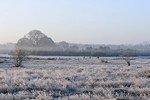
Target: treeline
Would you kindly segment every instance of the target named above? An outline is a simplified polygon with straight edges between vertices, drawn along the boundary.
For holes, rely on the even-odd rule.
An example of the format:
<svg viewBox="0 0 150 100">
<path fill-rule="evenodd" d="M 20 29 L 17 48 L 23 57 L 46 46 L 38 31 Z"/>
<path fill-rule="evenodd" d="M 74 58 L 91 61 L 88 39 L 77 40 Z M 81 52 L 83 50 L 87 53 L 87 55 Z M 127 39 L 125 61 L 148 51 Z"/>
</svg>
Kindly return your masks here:
<svg viewBox="0 0 150 100">
<path fill-rule="evenodd" d="M 88 50 L 74 51 L 66 51 L 68 50 L 64 51 L 30 51 L 32 50 L 28 51 L 30 50 L 25 50 L 26 54 L 29 55 L 44 56 L 107 56 L 105 57 L 112 56 L 121 56 L 124 52 L 128 52 L 130 55 L 131 56 L 136 56 L 136 51 L 134 50 L 109 50 L 101 51 L 95 50 L 97 51 L 92 50 Z M 14 54 L 13 50 L 11 53 L 12 54 Z"/>
<path fill-rule="evenodd" d="M 31 55 L 47 56 L 107 56 L 105 57 L 112 56 L 120 56 L 123 54 L 123 50 L 122 52 L 118 51 L 114 52 L 116 51 L 108 52 L 96 52 L 82 51 L 31 51 L 29 52 L 28 50 L 28 54 Z M 136 56 L 136 54 L 134 53 L 130 53 L 131 55 L 129 56 Z"/>
<path fill-rule="evenodd" d="M 150 56 L 150 51 L 146 50 L 148 51 L 141 51 L 130 49 L 112 49 L 108 47 L 104 47 L 100 46 L 99 48 L 95 48 L 89 47 L 86 48 L 81 50 L 73 49 L 69 49 L 63 50 L 59 49 L 53 50 L 47 51 L 49 50 L 43 51 L 45 50 L 23 50 L 25 51 L 27 55 L 31 55 L 44 56 L 101 56 L 105 57 L 103 56 L 107 57 L 110 56 L 108 57 L 116 56 L 114 57 L 120 56 L 124 53 L 128 53 L 129 56 Z M 14 50 L 13 52 L 12 50 L 10 54 L 14 54 Z"/>
</svg>

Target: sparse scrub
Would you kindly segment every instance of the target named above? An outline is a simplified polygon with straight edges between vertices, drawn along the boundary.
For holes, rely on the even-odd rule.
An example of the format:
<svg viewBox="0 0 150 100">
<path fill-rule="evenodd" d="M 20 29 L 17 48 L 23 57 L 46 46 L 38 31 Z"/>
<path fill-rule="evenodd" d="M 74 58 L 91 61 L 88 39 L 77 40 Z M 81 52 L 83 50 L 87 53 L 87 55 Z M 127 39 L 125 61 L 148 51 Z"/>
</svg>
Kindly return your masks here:
<svg viewBox="0 0 150 100">
<path fill-rule="evenodd" d="M 108 61 L 104 59 L 99 60 L 102 62 L 100 63 L 108 63 Z"/>
<path fill-rule="evenodd" d="M 97 59 L 99 59 L 99 56 L 96 56 Z"/>
<path fill-rule="evenodd" d="M 24 63 L 25 68 L 18 68 L 16 67 L 12 68 L 6 67 L 4 68 L 0 67 L 0 99 L 3 100 L 29 99 L 33 99 L 37 100 L 41 99 L 46 100 L 53 100 L 57 99 L 68 100 L 95 100 L 118 100 L 122 99 L 141 100 L 150 99 L 150 88 L 148 74 L 149 76 L 149 65 L 150 59 L 147 59 L 145 65 L 141 64 L 140 59 L 137 59 L 143 67 L 136 68 L 138 66 L 134 66 L 126 68 L 125 64 L 120 59 L 116 60 L 107 59 L 116 64 L 109 63 L 100 65 L 98 60 L 95 61 L 95 58 L 83 60 L 82 57 L 78 59 L 64 60 L 32 60 L 32 62 L 26 61 Z"/>
</svg>

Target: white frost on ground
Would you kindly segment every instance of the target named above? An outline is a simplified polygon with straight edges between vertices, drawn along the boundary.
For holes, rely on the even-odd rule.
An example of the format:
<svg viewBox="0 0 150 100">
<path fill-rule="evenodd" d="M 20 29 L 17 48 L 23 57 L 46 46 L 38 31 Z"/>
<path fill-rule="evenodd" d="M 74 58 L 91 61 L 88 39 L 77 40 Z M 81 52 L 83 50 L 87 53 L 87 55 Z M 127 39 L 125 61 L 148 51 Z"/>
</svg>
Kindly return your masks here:
<svg viewBox="0 0 150 100">
<path fill-rule="evenodd" d="M 66 57 L 62 58 L 56 58 L 59 60 L 33 60 L 31 59 L 24 62 L 24 68 L 16 68 L 12 67 L 13 65 L 10 60 L 5 63 L 0 64 L 0 100 L 22 100 L 26 99 L 47 100 L 55 99 L 72 100 L 101 100 L 105 99 L 110 100 L 122 99 L 133 100 L 148 100 L 150 97 L 150 59 L 142 59 L 138 58 L 131 61 L 131 66 L 127 66 L 127 64 L 123 60 L 115 58 L 102 58 L 107 59 L 108 63 L 100 63 L 100 59 L 92 58 L 88 58 L 84 59 L 81 57 L 75 57 L 69 58 Z"/>
</svg>

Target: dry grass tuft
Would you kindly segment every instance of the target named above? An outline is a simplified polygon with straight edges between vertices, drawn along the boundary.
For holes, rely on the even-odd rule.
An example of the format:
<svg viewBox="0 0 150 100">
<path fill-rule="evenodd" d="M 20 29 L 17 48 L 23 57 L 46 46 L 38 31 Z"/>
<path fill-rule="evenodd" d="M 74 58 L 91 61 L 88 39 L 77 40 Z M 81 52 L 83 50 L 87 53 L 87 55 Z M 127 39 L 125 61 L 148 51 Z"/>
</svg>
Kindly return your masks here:
<svg viewBox="0 0 150 100">
<path fill-rule="evenodd" d="M 150 69 L 146 69 L 142 70 L 136 73 L 136 76 L 141 77 L 145 77 L 150 78 Z"/>
</svg>

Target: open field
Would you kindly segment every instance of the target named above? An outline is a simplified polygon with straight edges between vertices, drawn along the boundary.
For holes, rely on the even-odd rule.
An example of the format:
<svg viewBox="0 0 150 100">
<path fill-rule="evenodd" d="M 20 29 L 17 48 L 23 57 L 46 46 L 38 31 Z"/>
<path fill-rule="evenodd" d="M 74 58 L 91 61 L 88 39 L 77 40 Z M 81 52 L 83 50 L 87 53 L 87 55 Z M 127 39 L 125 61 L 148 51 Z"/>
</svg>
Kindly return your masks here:
<svg viewBox="0 0 150 100">
<path fill-rule="evenodd" d="M 35 100 L 33 99 L 40 100 L 62 100 L 106 100 L 147 100 L 150 98 L 150 59 L 146 58 L 147 59 L 141 58 L 136 58 L 131 61 L 131 66 L 127 66 L 126 62 L 120 58 L 111 57 L 107 58 L 102 58 L 108 61 L 108 63 L 101 63 L 100 58 L 98 59 L 94 57 L 90 58 L 76 57 L 56 57 L 56 59 L 42 59 L 38 57 L 34 59 L 29 59 L 23 62 L 24 68 L 17 68 L 13 67 L 13 61 L 5 58 L 1 58 L 0 69 L 0 100 L 26 100 L 30 99 Z"/>
</svg>

